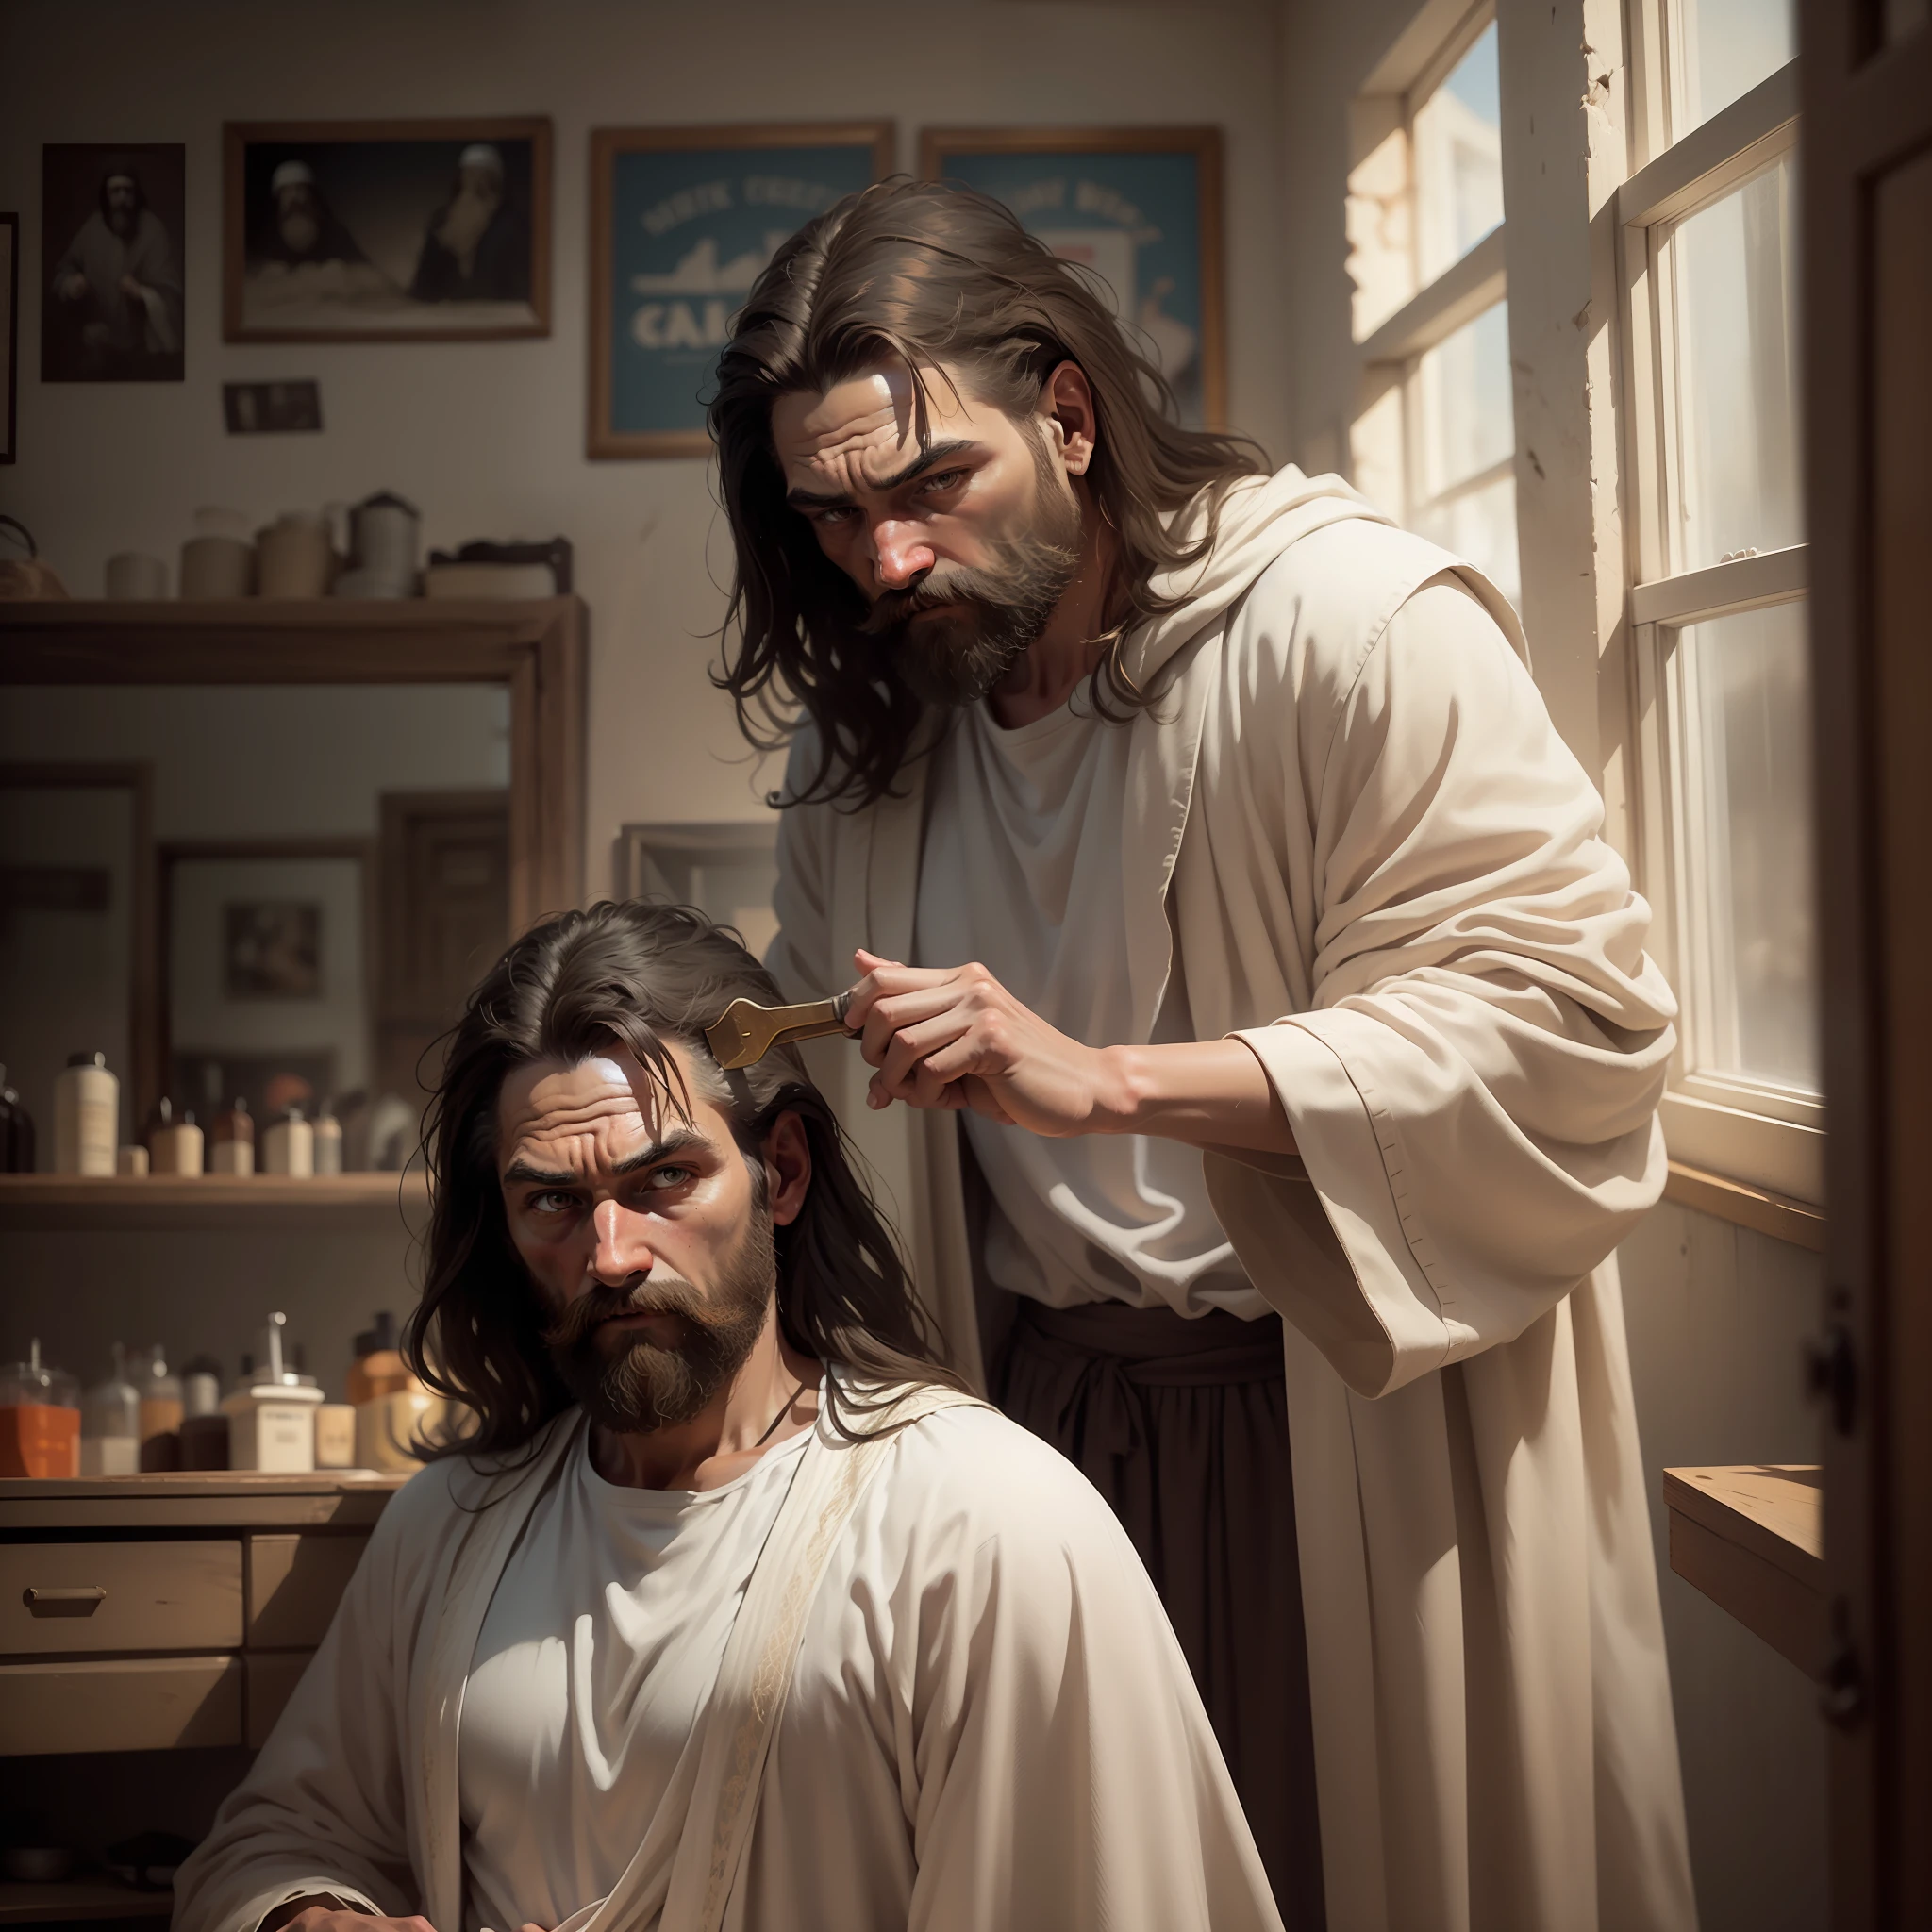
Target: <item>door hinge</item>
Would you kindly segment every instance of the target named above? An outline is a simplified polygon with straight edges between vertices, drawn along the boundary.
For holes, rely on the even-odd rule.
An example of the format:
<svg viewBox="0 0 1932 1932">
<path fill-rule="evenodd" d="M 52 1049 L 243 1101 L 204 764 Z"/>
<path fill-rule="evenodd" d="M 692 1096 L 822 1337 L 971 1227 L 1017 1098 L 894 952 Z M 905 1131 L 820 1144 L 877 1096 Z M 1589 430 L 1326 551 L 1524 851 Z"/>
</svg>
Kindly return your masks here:
<svg viewBox="0 0 1932 1932">
<path fill-rule="evenodd" d="M 1833 1599 L 1831 1648 L 1818 1685 L 1820 1708 L 1827 1723 L 1846 1730 L 1858 1724 L 1866 1710 L 1866 1687 L 1858 1654 L 1851 1635 L 1849 1610 L 1844 1598 Z"/>
<path fill-rule="evenodd" d="M 1847 1326 L 1840 1321 L 1828 1325 L 1822 1339 L 1806 1346 L 1806 1383 L 1810 1395 L 1828 1404 L 1832 1427 L 1840 1435 L 1851 1435 L 1856 1418 L 1857 1367 L 1853 1339 Z"/>
</svg>

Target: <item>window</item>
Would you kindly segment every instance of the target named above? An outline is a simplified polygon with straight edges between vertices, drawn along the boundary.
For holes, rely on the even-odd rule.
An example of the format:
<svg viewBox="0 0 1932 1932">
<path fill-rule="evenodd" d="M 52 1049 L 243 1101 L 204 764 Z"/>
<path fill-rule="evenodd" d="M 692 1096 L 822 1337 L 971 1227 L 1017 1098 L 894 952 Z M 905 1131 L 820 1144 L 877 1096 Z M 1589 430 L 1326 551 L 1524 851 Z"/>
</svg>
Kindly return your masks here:
<svg viewBox="0 0 1932 1932">
<path fill-rule="evenodd" d="M 1662 125 L 1654 158 L 1618 192 L 1624 262 L 1629 497 L 1636 516 L 1636 582 L 1628 599 L 1639 687 L 1641 881 L 1657 915 L 1657 947 L 1683 1004 L 1679 1050 L 1663 1115 L 1674 1159 L 1809 1202 L 1821 1200 L 1823 1113 L 1817 1033 L 1805 544 L 1798 392 L 1796 82 L 1790 0 L 1667 0 L 1650 41 L 1666 71 L 1652 93 Z"/>
<path fill-rule="evenodd" d="M 1514 600 L 1519 597 L 1511 389 L 1503 264 L 1503 204 L 1497 30 L 1492 17 L 1466 15 L 1400 91 L 1374 89 L 1356 104 L 1357 165 L 1351 175 L 1348 218 L 1356 331 L 1365 387 L 1351 436 L 1354 475 L 1363 491 L 1411 528 L 1475 562 Z"/>
</svg>

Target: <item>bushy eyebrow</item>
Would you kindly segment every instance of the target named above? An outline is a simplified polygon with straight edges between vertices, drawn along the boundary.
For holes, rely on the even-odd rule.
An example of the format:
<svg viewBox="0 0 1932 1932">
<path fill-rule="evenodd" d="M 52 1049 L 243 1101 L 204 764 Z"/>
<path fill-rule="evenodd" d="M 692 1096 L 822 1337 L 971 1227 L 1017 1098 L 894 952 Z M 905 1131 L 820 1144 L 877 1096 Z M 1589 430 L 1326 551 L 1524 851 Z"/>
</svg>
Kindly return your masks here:
<svg viewBox="0 0 1932 1932">
<path fill-rule="evenodd" d="M 615 1175 L 625 1175 L 658 1163 L 675 1156 L 709 1145 L 705 1136 L 694 1127 L 681 1127 L 615 1164 L 610 1171 Z M 520 1158 L 511 1162 L 502 1174 L 504 1184 L 525 1184 L 563 1188 L 580 1186 L 583 1176 L 573 1172 L 541 1170 Z"/>
<path fill-rule="evenodd" d="M 930 446 L 896 474 L 869 487 L 876 493 L 889 493 L 941 463 L 962 456 L 978 454 L 983 446 L 970 439 L 952 439 Z M 849 493 L 822 494 L 794 487 L 787 492 L 787 503 L 800 509 L 843 508 L 851 504 Z"/>
</svg>

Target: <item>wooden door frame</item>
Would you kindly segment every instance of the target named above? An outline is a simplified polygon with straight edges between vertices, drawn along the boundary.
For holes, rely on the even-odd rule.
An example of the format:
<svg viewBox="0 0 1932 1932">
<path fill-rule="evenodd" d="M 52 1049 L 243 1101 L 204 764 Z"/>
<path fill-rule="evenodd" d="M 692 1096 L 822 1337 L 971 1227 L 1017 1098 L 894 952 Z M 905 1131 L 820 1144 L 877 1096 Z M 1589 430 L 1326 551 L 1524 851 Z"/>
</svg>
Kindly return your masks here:
<svg viewBox="0 0 1932 1932">
<path fill-rule="evenodd" d="M 1924 1224 L 1900 1213 L 1932 1165 L 1925 1109 L 1897 1107 L 1906 1084 L 1932 1082 L 1932 1065 L 1901 1066 L 1896 1025 L 1901 1001 L 1923 1000 L 1923 990 L 1897 985 L 1886 963 L 1894 925 L 1924 891 L 1889 870 L 1877 591 L 1878 425 L 1888 401 L 1876 393 L 1875 198 L 1881 178 L 1932 144 L 1932 29 L 1884 49 L 1878 0 L 1801 0 L 1807 512 L 1810 549 L 1824 1058 L 1831 1117 L 1826 1154 L 1825 1335 L 1813 1363 L 1824 1414 L 1825 1563 L 1834 1639 L 1822 1693 L 1830 1724 L 1831 1923 L 1837 1932 L 1870 1932 L 1902 1924 L 1932 1895 L 1932 1849 L 1924 1830 L 1932 1746 L 1924 1713 L 1904 1707 L 1900 1660 L 1910 1653 L 1919 1677 L 1932 1639 L 1927 1613 L 1900 1615 L 1900 1574 L 1932 1548 L 1932 1471 L 1900 1469 L 1890 1442 L 1901 1374 L 1923 1384 L 1932 1361 L 1899 1363 L 1896 1315 L 1902 1288 L 1932 1293 L 1932 1253 L 1923 1251 Z"/>
</svg>

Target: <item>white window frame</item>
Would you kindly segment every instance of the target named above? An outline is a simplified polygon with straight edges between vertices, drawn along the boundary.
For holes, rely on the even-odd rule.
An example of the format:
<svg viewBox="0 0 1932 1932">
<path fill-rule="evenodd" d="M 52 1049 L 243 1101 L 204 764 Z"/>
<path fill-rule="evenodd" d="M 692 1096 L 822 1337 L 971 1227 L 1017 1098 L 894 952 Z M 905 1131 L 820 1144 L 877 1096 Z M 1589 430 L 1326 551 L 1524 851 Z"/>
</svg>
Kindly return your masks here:
<svg viewBox="0 0 1932 1932">
<path fill-rule="evenodd" d="M 1496 0 L 1481 0 L 1464 8 L 1432 5 L 1417 19 L 1416 34 L 1427 36 L 1419 54 L 1411 35 L 1355 101 L 1358 119 L 1370 125 L 1392 124 L 1402 133 L 1408 217 L 1409 279 L 1416 292 L 1357 342 L 1359 399 L 1353 417 L 1351 472 L 1372 499 L 1385 502 L 1408 525 L 1422 511 L 1454 501 L 1514 474 L 1514 455 L 1429 498 L 1423 495 L 1418 477 L 1420 436 L 1418 371 L 1424 355 L 1506 298 L 1505 224 L 1500 223 L 1454 263 L 1426 284 L 1421 283 L 1419 224 L 1415 221 L 1414 116 L 1496 18 Z"/>
<path fill-rule="evenodd" d="M 1685 1008 L 1662 1116 L 1673 1161 L 1807 1203 L 1823 1201 L 1823 1101 L 1776 1087 L 1697 1071 L 1707 961 L 1696 957 L 1689 886 L 1690 802 L 1681 795 L 1679 745 L 1673 739 L 1692 713 L 1677 639 L 1690 625 L 1805 598 L 1808 573 L 1805 544 L 1685 572 L 1676 551 L 1674 480 L 1678 474 L 1669 242 L 1680 224 L 1774 165 L 1797 143 L 1797 72 L 1794 60 L 1676 142 L 1665 144 L 1617 191 L 1625 420 L 1626 531 L 1634 578 L 1625 599 L 1635 688 L 1635 844 L 1639 881 L 1656 913 L 1652 950 L 1678 991 Z M 1638 91 L 1650 126 L 1661 133 L 1671 117 L 1667 98 L 1681 95 L 1655 58 L 1674 23 L 1657 5 L 1641 9 L 1646 69 Z"/>
</svg>

